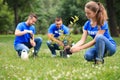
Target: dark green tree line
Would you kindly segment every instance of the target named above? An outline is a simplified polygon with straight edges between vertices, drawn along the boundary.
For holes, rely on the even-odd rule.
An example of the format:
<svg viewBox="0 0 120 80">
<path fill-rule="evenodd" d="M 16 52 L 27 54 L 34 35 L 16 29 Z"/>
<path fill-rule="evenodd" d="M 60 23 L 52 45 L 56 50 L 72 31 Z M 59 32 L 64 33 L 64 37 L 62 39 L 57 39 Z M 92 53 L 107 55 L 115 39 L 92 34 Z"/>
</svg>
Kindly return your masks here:
<svg viewBox="0 0 120 80">
<path fill-rule="evenodd" d="M 5 12 L 6 9 L 4 7 L 0 8 L 0 10 L 3 10 L 0 13 L 0 18 L 1 22 L 0 23 L 1 24 L 6 27 L 2 28 L 2 30 L 6 29 L 6 31 L 10 30 L 7 27 L 11 26 L 12 29 L 15 29 L 16 25 L 21 21 L 26 20 L 27 17 L 30 12 L 35 12 L 38 16 L 38 21 L 36 25 L 37 31 L 38 33 L 42 33 L 44 34 L 46 33 L 48 28 L 51 23 L 53 23 L 56 16 L 60 16 L 62 17 L 65 24 L 68 25 L 69 25 L 70 20 L 72 16 L 76 16 L 75 15 L 79 17 L 79 21 L 76 24 L 77 28 L 80 28 L 84 23 L 87 19 L 84 13 L 84 6 L 87 1 L 91 1 L 89 0 L 46 0 L 16 0 L 0 0 L 0 6 L 6 6 L 8 7 L 8 12 Z M 108 23 L 109 21 L 109 26 L 112 36 L 119 36 L 118 29 L 120 32 L 120 22 L 119 17 L 120 19 L 120 11 L 119 7 L 120 1 L 118 0 L 96 0 L 94 1 L 99 1 L 103 3 L 105 6 L 107 10 L 109 18 Z M 8 18 L 2 17 L 6 15 L 10 18 Z M 1 21 L 4 20 L 5 22 Z M 14 21 L 14 22 L 11 21 L 15 20 Z M 5 23 L 6 21 L 7 23 L 7 24 Z M 13 18 L 14 16 L 14 20 Z M 0 27 L 2 27 L 1 25 Z M 112 5 L 114 6 L 111 6 Z"/>
</svg>

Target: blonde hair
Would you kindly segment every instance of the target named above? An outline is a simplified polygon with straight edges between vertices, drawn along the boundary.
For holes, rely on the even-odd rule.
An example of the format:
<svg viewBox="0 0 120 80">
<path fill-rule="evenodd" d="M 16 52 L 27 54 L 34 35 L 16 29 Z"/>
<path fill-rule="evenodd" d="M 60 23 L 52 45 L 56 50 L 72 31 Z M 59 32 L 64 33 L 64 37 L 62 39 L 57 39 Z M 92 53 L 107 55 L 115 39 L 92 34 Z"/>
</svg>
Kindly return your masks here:
<svg viewBox="0 0 120 80">
<path fill-rule="evenodd" d="M 107 13 L 103 5 L 99 2 L 90 1 L 84 6 L 87 8 L 96 13 L 96 17 L 97 25 L 100 26 L 104 25 L 104 20 L 105 22 L 108 18 Z"/>
</svg>

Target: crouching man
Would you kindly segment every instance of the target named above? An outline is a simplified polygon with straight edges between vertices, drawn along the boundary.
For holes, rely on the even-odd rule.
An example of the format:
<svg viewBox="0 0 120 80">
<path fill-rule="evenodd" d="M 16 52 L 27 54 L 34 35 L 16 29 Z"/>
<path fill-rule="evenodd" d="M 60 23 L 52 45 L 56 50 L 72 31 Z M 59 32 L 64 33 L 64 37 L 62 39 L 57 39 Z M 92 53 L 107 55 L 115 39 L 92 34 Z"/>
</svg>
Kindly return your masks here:
<svg viewBox="0 0 120 80">
<path fill-rule="evenodd" d="M 56 50 L 60 50 L 60 46 L 64 47 L 65 46 L 64 42 L 58 39 L 62 34 L 64 35 L 68 35 L 69 33 L 69 28 L 63 24 L 62 19 L 63 18 L 58 17 L 55 19 L 55 23 L 51 24 L 49 28 L 48 29 L 48 38 L 51 40 L 47 41 L 47 45 L 52 54 L 52 57 L 56 57 Z M 62 32 L 62 33 L 61 34 L 61 32 Z M 68 50 L 67 49 L 67 51 L 68 51 Z M 61 52 L 60 51 L 60 53 L 61 53 Z"/>
<path fill-rule="evenodd" d="M 18 52 L 18 56 L 22 57 L 21 56 L 21 54 L 23 50 L 26 50 L 27 52 L 28 53 L 31 47 L 32 48 L 33 46 L 34 49 L 33 56 L 38 56 L 38 52 L 41 46 L 42 42 L 42 38 L 40 37 L 34 38 L 35 30 L 35 26 L 34 25 L 37 20 L 37 16 L 33 13 L 31 13 L 28 17 L 28 19 L 24 22 L 19 23 L 16 28 L 15 33 L 14 47 L 17 52 Z"/>
</svg>

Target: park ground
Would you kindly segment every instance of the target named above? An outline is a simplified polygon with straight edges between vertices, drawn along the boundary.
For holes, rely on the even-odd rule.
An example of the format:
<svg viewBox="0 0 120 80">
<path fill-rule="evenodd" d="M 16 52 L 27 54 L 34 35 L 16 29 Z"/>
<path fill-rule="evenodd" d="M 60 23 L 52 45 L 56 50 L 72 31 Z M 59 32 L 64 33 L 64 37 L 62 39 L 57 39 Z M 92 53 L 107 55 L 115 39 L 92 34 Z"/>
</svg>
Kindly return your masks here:
<svg viewBox="0 0 120 80">
<path fill-rule="evenodd" d="M 29 60 L 23 61 L 25 60 L 22 60 L 18 57 L 16 51 L 14 50 L 13 43 L 15 35 L 0 35 L 0 80 L 120 80 L 120 37 L 116 38 L 114 38 L 117 44 L 117 50 L 115 54 L 111 57 L 106 57 L 105 59 L 105 63 L 102 65 L 94 65 L 93 62 L 87 62 L 84 58 L 84 56 L 85 50 L 83 50 L 70 56 L 70 58 L 62 58 L 59 56 L 59 52 L 57 52 L 57 57 L 53 58 L 52 59 L 51 54 L 46 44 L 47 38 L 47 36 L 45 35 L 36 35 L 36 37 L 41 36 L 43 39 L 43 43 L 40 50 L 38 58 L 34 58 L 30 57 Z M 81 36 L 82 35 L 72 35 L 75 42 L 79 40 Z M 91 38 L 88 39 L 88 40 L 89 41 Z"/>
</svg>

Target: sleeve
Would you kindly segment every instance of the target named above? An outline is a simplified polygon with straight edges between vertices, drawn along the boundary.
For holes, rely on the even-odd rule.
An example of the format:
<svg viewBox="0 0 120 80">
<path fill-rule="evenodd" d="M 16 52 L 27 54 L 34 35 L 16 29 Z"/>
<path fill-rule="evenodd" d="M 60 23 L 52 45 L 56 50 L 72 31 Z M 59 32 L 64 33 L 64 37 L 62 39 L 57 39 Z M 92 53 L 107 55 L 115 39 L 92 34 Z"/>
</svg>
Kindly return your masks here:
<svg viewBox="0 0 120 80">
<path fill-rule="evenodd" d="M 69 34 L 70 32 L 69 33 L 69 28 L 68 27 L 64 25 L 64 34 Z"/>
<path fill-rule="evenodd" d="M 36 31 L 35 26 L 32 26 L 33 35 L 34 33 L 35 35 Z"/>
<path fill-rule="evenodd" d="M 16 28 L 16 30 L 18 30 L 23 31 L 22 27 L 22 23 L 19 23 Z"/>
<path fill-rule="evenodd" d="M 53 26 L 55 25 L 51 24 L 48 29 L 48 33 L 54 34 L 53 33 Z"/>
<path fill-rule="evenodd" d="M 88 29 L 88 24 L 90 24 L 90 21 L 88 21 L 84 24 L 83 29 L 86 30 Z"/>
<path fill-rule="evenodd" d="M 108 25 L 107 20 L 105 23 L 104 21 L 104 25 L 100 28 L 103 30 L 107 30 L 108 29 Z"/>
</svg>

